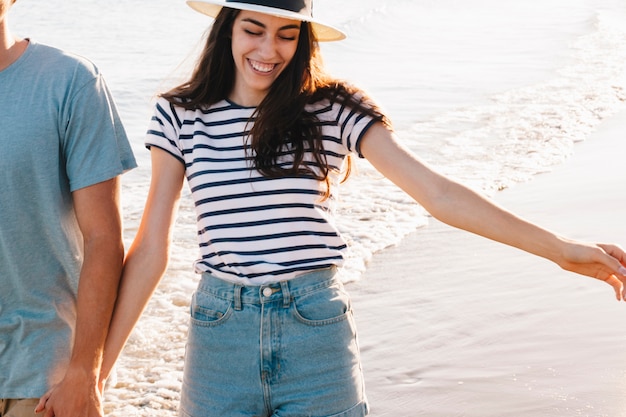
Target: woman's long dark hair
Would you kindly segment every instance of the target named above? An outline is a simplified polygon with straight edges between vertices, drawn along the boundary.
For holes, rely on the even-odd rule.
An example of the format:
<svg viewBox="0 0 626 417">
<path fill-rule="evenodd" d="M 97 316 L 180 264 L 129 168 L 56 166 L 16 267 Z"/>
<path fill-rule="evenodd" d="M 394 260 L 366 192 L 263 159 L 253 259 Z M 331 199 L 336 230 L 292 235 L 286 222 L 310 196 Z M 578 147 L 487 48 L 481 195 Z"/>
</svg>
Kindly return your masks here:
<svg viewBox="0 0 626 417">
<path fill-rule="evenodd" d="M 265 176 L 274 177 L 301 175 L 310 175 L 328 184 L 329 168 L 323 151 L 323 143 L 317 117 L 305 109 L 306 105 L 325 99 L 335 102 L 339 102 L 366 114 L 390 126 L 390 121 L 366 96 L 362 91 L 348 84 L 332 78 L 324 71 L 315 35 L 310 24 L 302 22 L 297 48 L 293 59 L 272 85 L 267 95 L 256 109 L 254 124 L 250 132 L 252 157 L 255 168 Z M 228 97 L 234 86 L 236 71 L 231 48 L 232 27 L 239 10 L 224 7 L 216 18 L 209 34 L 203 51 L 189 80 L 162 95 L 171 102 L 189 109 L 205 108 Z M 286 166 L 278 161 L 287 153 L 292 154 L 293 162 Z M 304 162 L 306 153 L 313 155 L 313 167 Z"/>
</svg>

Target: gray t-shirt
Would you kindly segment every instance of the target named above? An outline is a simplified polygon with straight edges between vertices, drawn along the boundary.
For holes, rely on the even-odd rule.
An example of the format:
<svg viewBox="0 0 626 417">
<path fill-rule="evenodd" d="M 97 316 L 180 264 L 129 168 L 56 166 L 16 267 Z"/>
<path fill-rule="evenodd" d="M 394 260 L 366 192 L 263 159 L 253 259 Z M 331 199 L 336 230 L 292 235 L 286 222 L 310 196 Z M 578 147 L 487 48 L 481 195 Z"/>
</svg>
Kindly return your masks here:
<svg viewBox="0 0 626 417">
<path fill-rule="evenodd" d="M 83 257 L 82 238 L 73 209 L 71 192 L 110 179 L 137 165 L 108 88 L 96 67 L 86 59 L 31 41 L 23 55 L 9 67 L 0 72 L 0 392 L 0 398 L 37 398 L 62 377 L 71 352 L 76 316 L 76 290 Z"/>
</svg>

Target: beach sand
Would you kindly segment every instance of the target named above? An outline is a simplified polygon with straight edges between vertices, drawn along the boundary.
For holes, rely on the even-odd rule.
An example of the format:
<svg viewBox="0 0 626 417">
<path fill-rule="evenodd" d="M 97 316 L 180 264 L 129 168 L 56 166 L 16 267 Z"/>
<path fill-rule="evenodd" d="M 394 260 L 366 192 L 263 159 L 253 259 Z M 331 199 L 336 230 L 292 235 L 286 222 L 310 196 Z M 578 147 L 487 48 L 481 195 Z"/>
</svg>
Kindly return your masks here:
<svg viewBox="0 0 626 417">
<path fill-rule="evenodd" d="M 431 219 L 430 225 L 410 235 L 397 246 L 375 255 L 361 281 L 347 286 L 353 298 L 368 393 L 373 416 L 530 416 L 626 416 L 626 338 L 623 330 L 626 305 L 615 300 L 612 288 L 604 283 L 561 270 L 551 262 L 455 229 Z M 494 200 L 519 215 L 570 238 L 626 245 L 626 111 L 604 122 L 587 141 L 577 144 L 572 157 L 551 172 L 497 194 Z"/>
</svg>

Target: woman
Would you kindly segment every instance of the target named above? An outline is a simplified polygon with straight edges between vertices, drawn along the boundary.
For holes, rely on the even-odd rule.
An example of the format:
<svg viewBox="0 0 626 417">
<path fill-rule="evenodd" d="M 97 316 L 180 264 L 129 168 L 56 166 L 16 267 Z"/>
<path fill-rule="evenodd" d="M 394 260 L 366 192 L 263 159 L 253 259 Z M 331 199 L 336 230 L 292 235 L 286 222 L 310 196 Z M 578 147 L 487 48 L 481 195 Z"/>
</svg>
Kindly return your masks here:
<svg viewBox="0 0 626 417">
<path fill-rule="evenodd" d="M 362 91 L 330 77 L 322 69 L 317 42 L 344 38 L 341 32 L 312 18 L 310 0 L 269 0 L 227 1 L 188 1 L 193 9 L 216 18 L 191 79 L 159 98 L 146 141 L 152 157 L 152 181 L 140 228 L 126 260 L 118 301 L 107 342 L 101 376 L 104 380 L 167 266 L 168 248 L 177 205 L 185 177 L 196 205 L 200 256 L 194 265 L 202 280 L 193 296 L 180 409 L 181 416 L 364 416 L 368 411 L 349 300 L 334 272 L 342 265 L 343 242 L 332 221 L 335 189 L 349 171 L 349 155 L 364 157 L 438 219 L 449 224 L 551 260 L 563 268 L 607 282 L 620 300 L 624 297 L 626 254 L 615 245 L 588 244 L 569 240 L 516 217 L 467 188 L 433 171 L 398 142 L 387 118 Z"/>
</svg>

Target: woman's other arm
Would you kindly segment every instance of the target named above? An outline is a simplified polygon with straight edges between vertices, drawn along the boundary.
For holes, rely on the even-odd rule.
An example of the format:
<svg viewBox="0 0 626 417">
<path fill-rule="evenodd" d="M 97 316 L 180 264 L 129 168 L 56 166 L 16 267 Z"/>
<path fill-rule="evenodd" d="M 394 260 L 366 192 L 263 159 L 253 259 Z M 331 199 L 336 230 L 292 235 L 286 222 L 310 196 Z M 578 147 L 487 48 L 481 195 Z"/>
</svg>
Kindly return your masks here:
<svg viewBox="0 0 626 417">
<path fill-rule="evenodd" d="M 626 281 L 626 254 L 619 246 L 608 244 L 592 244 L 570 240 L 523 219 L 504 209 L 478 193 L 436 172 L 399 143 L 395 135 L 381 124 L 377 123 L 368 130 L 362 140 L 360 150 L 374 167 L 412 197 L 436 218 L 450 225 L 517 248 L 553 261 L 564 269 L 604 281 L 613 287 L 618 300 L 626 299 L 626 289 L 624 285 Z"/>
</svg>

